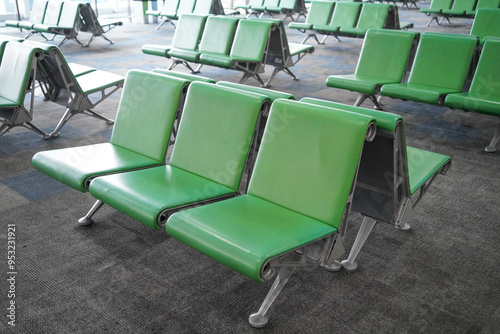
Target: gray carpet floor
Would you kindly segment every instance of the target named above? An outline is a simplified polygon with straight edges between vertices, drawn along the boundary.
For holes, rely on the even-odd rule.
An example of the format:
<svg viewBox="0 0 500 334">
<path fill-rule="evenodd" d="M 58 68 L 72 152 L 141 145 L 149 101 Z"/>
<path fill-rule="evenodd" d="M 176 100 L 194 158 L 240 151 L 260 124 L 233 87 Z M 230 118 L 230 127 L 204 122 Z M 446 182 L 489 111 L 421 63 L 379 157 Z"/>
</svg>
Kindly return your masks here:
<svg viewBox="0 0 500 334">
<path fill-rule="evenodd" d="M 489 334 L 500 333 L 500 210 L 499 197 L 500 153 L 490 154 L 483 152 L 499 122 L 498 118 L 412 102 L 383 98 L 384 109 L 404 116 L 407 127 L 407 141 L 410 145 L 449 155 L 454 162 L 448 175 L 438 177 L 416 209 L 409 231 L 403 232 L 382 223 L 376 226 L 358 258 L 358 271 L 332 273 L 320 268 L 297 270 L 269 312 L 271 323 L 264 329 L 252 329 L 247 322 L 248 315 L 258 309 L 272 282 L 256 283 L 234 272 L 171 238 L 164 231 L 154 231 L 108 207 L 101 209 L 95 217 L 97 223 L 88 227 L 79 226 L 76 221 L 87 212 L 94 201 L 90 195 L 77 192 L 35 171 L 30 160 L 37 151 L 103 142 L 109 139 L 112 127 L 90 117 L 76 116 L 61 130 L 61 137 L 45 141 L 23 128 L 14 129 L 0 139 L 0 333 L 7 333 L 292 333 L 476 333 Z M 70 41 L 60 48 L 69 61 L 124 75 L 131 69 L 167 68 L 170 60 L 141 54 L 141 45 L 147 43 L 170 44 L 175 29 L 167 25 L 156 31 L 154 24 L 136 24 L 124 20 L 125 24 L 106 34 L 115 44 L 98 39 L 85 49 Z M 354 104 L 356 93 L 325 87 L 327 75 L 353 73 L 362 44 L 361 39 L 343 38 L 341 42 L 329 37 L 324 45 L 315 45 L 315 52 L 301 60 L 292 70 L 301 80 L 296 82 L 281 72 L 274 81 L 272 89 L 294 93 L 298 99 L 307 96 Z M 432 31 L 469 34 L 471 19 L 453 19 L 451 24 L 426 26 L 428 18 L 416 9 L 400 10 L 401 20 L 414 22 L 416 32 Z M 35 124 L 48 131 L 54 128 L 65 107 L 40 99 L 36 101 Z M 216 80 L 239 81 L 239 72 L 205 66 L 201 74 Z M 114 117 L 119 99 L 118 92 L 94 109 L 109 117 Z M 346 248 L 350 248 L 362 218 L 354 214 L 348 226 Z M 15 240 L 15 265 L 9 269 L 8 257 L 10 241 Z M 287 29 L 289 42 L 301 42 L 303 34 Z M 0 33 L 22 37 L 25 33 L 2 27 Z M 15 300 L 15 323 L 9 316 Z M 267 79 L 271 71 L 269 67 L 262 78 Z M 188 73 L 179 65 L 175 70 Z M 258 84 L 250 79 L 248 85 Z"/>
</svg>

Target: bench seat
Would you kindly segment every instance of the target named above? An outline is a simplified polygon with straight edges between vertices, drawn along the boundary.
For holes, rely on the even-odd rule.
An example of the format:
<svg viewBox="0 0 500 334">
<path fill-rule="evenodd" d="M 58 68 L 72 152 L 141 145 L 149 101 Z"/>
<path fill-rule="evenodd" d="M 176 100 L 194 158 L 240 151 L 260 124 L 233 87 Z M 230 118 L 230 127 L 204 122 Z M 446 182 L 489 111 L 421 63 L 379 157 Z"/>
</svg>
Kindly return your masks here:
<svg viewBox="0 0 500 334">
<path fill-rule="evenodd" d="M 168 209 L 185 206 L 194 202 L 199 202 L 234 194 L 235 190 L 221 184 L 174 166 L 166 166 L 146 169 L 129 173 L 121 173 L 98 178 L 91 182 L 90 193 L 96 198 L 150 227 L 157 227 L 157 219 L 161 212 Z"/>
<path fill-rule="evenodd" d="M 410 196 L 414 194 L 446 165 L 450 162 L 450 157 L 445 155 L 409 146 L 406 147 L 407 152 L 408 172 Z"/>
<path fill-rule="evenodd" d="M 381 95 L 387 96 L 404 100 L 409 100 L 431 104 L 441 104 L 444 97 L 448 94 L 457 92 L 457 89 L 438 87 L 423 84 L 407 83 L 402 83 L 398 84 L 387 84 L 382 86 Z"/>
<path fill-rule="evenodd" d="M 192 209 L 188 212 L 175 214 L 169 219 L 166 228 L 168 234 L 195 249 L 215 259 L 229 268 L 257 281 L 262 281 L 262 268 L 266 262 L 277 256 L 336 232 L 336 228 L 320 221 L 251 195 L 244 195 L 239 197 L 212 204 L 208 206 Z"/>
</svg>

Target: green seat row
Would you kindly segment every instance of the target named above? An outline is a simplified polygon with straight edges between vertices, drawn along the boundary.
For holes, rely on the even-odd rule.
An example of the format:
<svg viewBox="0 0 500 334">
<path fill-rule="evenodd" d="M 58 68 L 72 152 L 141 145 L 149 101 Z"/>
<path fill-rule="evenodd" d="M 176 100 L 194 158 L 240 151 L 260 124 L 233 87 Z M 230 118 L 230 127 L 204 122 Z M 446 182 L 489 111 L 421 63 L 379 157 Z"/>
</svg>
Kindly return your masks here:
<svg viewBox="0 0 500 334">
<path fill-rule="evenodd" d="M 82 46 L 88 46 L 94 38 L 99 36 L 104 38 L 111 43 L 114 43 L 103 35 L 114 27 L 124 24 L 120 21 L 111 21 L 101 24 L 97 18 L 95 13 L 89 3 L 72 1 L 44 0 L 35 0 L 33 4 L 29 21 L 15 21 L 9 20 L 5 22 L 5 26 L 30 30 L 30 33 L 24 38 L 26 39 L 35 34 L 39 34 L 47 41 L 52 40 L 58 35 L 64 36 L 64 39 L 59 43 L 59 47 L 68 40 L 73 40 Z M 84 45 L 78 40 L 78 31 L 88 32 L 92 33 L 90 40 Z M 53 34 L 50 39 L 44 34 Z"/>
<path fill-rule="evenodd" d="M 249 1 L 248 4 L 244 5 L 237 6 L 237 8 L 245 10 L 247 18 L 254 16 L 261 18 L 265 15 L 273 16 L 274 15 L 284 14 L 285 15 L 283 19 L 285 21 L 288 16 L 293 21 L 297 20 L 300 16 L 305 16 L 307 12 L 304 0 L 257 0 L 253 1 Z M 298 14 L 296 18 L 293 17 L 294 14 Z"/>
<path fill-rule="evenodd" d="M 500 8 L 500 0 L 432 0 L 429 8 L 424 8 L 420 10 L 431 18 L 427 24 L 428 27 L 434 20 L 439 26 L 442 22 L 445 18 L 450 24 L 450 17 L 457 17 L 474 18 L 478 10 L 483 8 L 496 9 Z"/>
<path fill-rule="evenodd" d="M 173 68 L 178 64 L 182 64 L 189 68 L 192 73 L 198 73 L 203 65 L 208 65 L 241 71 L 244 73 L 239 83 L 245 82 L 248 78 L 253 77 L 264 87 L 268 86 L 278 71 L 284 71 L 297 79 L 289 69 L 305 55 L 314 51 L 312 46 L 288 43 L 285 30 L 281 20 L 255 20 L 221 16 L 208 16 L 192 14 L 183 14 L 180 19 L 170 46 L 145 44 L 142 48 L 142 53 L 170 58 L 172 62 L 169 69 Z M 266 63 L 276 68 L 273 74 L 265 84 L 260 75 L 264 70 Z M 188 63 L 194 63 L 199 65 L 195 71 Z"/>
<path fill-rule="evenodd" d="M 372 101 L 377 109 L 382 109 L 378 99 L 382 96 L 431 104 L 481 113 L 500 115 L 498 82 L 500 74 L 500 67 L 495 59 L 500 56 L 499 39 L 487 37 L 483 47 L 479 47 L 479 37 L 472 35 L 443 34 L 426 32 L 419 37 L 418 33 L 375 30 L 370 30 L 363 45 L 356 69 L 355 74 L 329 76 L 326 81 L 326 86 L 359 92 L 359 96 L 355 103 L 358 107 L 367 97 Z M 490 144 L 486 149 L 487 152 L 494 152 L 500 136 L 500 130 L 497 129 Z M 487 9 L 478 10 L 478 16 L 484 11 L 491 11 Z M 469 88 L 468 80 L 472 81 Z M 479 55 L 479 61 L 475 58 Z"/>
<path fill-rule="evenodd" d="M 401 207 L 409 203 L 409 197 L 418 190 L 424 191 L 438 172 L 445 172 L 450 162 L 449 157 L 406 147 L 403 121 L 400 116 L 313 99 L 304 99 L 298 102 L 289 94 L 231 83 L 190 82 L 191 76 L 170 72 L 183 78 L 132 70 L 127 76 L 110 144 L 104 144 L 110 152 L 127 151 L 129 161 L 144 161 L 148 156 L 153 163 L 131 166 L 111 154 L 106 154 L 96 145 L 41 152 L 34 156 L 33 165 L 41 171 L 81 191 L 87 190 L 99 200 L 80 223 L 89 224 L 93 222 L 91 217 L 104 202 L 152 228 L 164 227 L 169 235 L 212 258 L 231 269 L 257 281 L 268 280 L 278 273 L 276 280 L 257 313 L 250 316 L 249 321 L 253 327 L 263 327 L 268 323 L 267 311 L 296 268 L 307 266 L 340 269 L 338 261 L 344 253 L 343 238 L 351 207 L 369 218 L 404 226 L 409 217 Z M 182 115 L 171 155 L 166 165 L 166 149 L 174 120 L 179 111 Z M 387 202 L 373 211 L 373 202 L 355 194 L 359 191 L 366 196 L 366 191 L 385 196 Z M 387 179 L 387 171 L 392 171 L 394 183 L 379 190 Z M 149 110 L 146 114 L 137 112 L 137 102 Z M 138 86 L 144 90 L 139 102 L 134 91 Z M 398 217 L 392 218 L 387 208 L 400 212 Z M 179 102 L 186 85 L 189 85 L 184 102 Z M 410 162 L 413 156 L 419 163 L 423 154 L 425 164 Z M 268 114 L 267 124 L 258 121 Z M 90 174 L 82 173 L 82 166 L 90 170 Z M 105 168 L 122 164 L 117 170 Z M 391 165 L 393 169 L 383 170 L 386 165 Z M 358 253 L 360 246 L 350 251 Z M 78 163 L 70 164 L 77 156 Z M 247 173 L 246 183 L 241 181 Z M 377 187 L 368 184 L 372 180 Z"/>
<path fill-rule="evenodd" d="M 490 8 L 485 8 L 481 9 L 478 9 L 474 18 L 470 32 L 470 35 L 478 36 L 480 40 L 480 44 L 483 44 L 486 39 L 500 38 L 500 8 L 496 9 Z"/>
<path fill-rule="evenodd" d="M 178 21 L 182 14 L 219 15 L 226 15 L 222 4 L 220 0 L 165 0 L 160 10 L 147 10 L 144 14 L 157 17 L 163 19 L 156 28 L 158 30 L 164 23 L 170 22 L 175 27 L 174 21 Z"/>
<path fill-rule="evenodd" d="M 289 23 L 290 28 L 297 29 L 307 34 L 301 43 L 303 43 L 312 36 L 319 44 L 323 44 L 327 37 L 331 35 L 338 39 L 339 36 L 364 38 L 365 34 L 368 29 L 393 29 L 397 30 L 410 28 L 414 25 L 409 23 L 404 26 L 400 25 L 397 5 L 352 2 L 312 1 L 309 13 L 304 23 L 294 22 Z M 325 36 L 320 42 L 317 37 L 317 33 Z"/>
<path fill-rule="evenodd" d="M 29 63 L 21 62 L 15 65 L 17 77 L 24 77 L 20 73 L 24 71 L 31 71 L 30 78 L 36 82 L 44 96 L 44 99 L 66 106 L 66 111 L 52 132 L 48 134 L 35 127 L 31 122 L 34 104 L 32 98 L 29 112 L 27 117 L 18 117 L 16 121 L 9 121 L 7 125 L 2 126 L 2 134 L 15 126 L 25 126 L 39 134 L 45 139 L 60 136 L 60 130 L 73 115 L 84 114 L 103 120 L 108 124 L 113 124 L 113 120 L 104 117 L 92 110 L 96 106 L 123 86 L 124 76 L 78 64 L 68 64 L 58 47 L 50 44 L 31 41 L 11 41 L 6 44 L 21 44 L 26 45 L 39 55 L 34 62 Z M 3 58 L 6 63 L 15 61 L 15 57 L 8 52 Z M 20 89 L 18 94 L 26 94 Z M 5 75 L 1 78 L 10 78 L 9 76 Z M 26 114 L 26 109 L 22 108 Z"/>
</svg>

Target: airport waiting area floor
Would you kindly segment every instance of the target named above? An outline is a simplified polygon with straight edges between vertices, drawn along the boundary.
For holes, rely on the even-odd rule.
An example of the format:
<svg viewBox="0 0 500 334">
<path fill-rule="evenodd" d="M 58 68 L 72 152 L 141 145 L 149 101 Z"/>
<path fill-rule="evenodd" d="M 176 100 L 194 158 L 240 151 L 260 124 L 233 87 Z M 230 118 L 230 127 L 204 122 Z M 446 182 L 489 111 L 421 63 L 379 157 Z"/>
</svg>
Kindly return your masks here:
<svg viewBox="0 0 500 334">
<path fill-rule="evenodd" d="M 453 159 L 449 174 L 437 178 L 415 210 L 409 231 L 401 231 L 386 224 L 377 224 L 358 258 L 359 268 L 353 272 L 329 272 L 323 269 L 297 269 L 269 312 L 270 324 L 261 330 L 248 326 L 247 317 L 258 309 L 273 281 L 256 283 L 182 244 L 161 231 L 153 230 L 106 206 L 99 211 L 92 226 L 81 226 L 76 222 L 94 203 L 92 196 L 78 192 L 35 170 L 30 162 L 33 155 L 40 151 L 105 142 L 110 138 L 112 126 L 88 116 L 76 115 L 62 128 L 60 137 L 46 140 L 19 126 L 0 138 L 0 246 L 2 278 L 0 282 L 0 332 L 5 333 L 294 333 L 434 333 L 491 334 L 500 332 L 500 258 L 498 251 L 500 240 L 500 204 L 499 197 L 500 153 L 486 153 L 484 149 L 498 125 L 498 117 L 460 111 L 432 105 L 383 97 L 384 110 L 404 116 L 408 145 L 448 155 Z M 68 40 L 60 49 L 68 61 L 123 75 L 132 69 L 149 70 L 169 67 L 169 59 L 142 54 L 142 44 L 170 44 L 175 30 L 168 23 L 156 31 L 156 24 L 131 23 L 124 19 L 124 24 L 105 34 L 114 44 L 97 37 L 87 48 Z M 322 46 L 311 39 L 306 42 L 316 49 L 290 69 L 301 79 L 297 82 L 284 73 L 278 74 L 269 88 L 294 94 L 297 98 L 312 97 L 353 105 L 357 93 L 326 87 L 325 82 L 328 75 L 353 73 L 363 43 L 363 39 L 329 37 Z M 429 18 L 417 10 L 399 7 L 400 20 L 414 22 L 414 31 L 469 34 L 473 19 L 452 18 L 450 23 L 426 25 Z M 47 131 L 53 129 L 64 112 L 65 107 L 36 97 L 34 124 Z M 15 241 L 15 327 L 8 324 L 9 291 L 8 243 L 13 237 Z M 220 81 L 239 82 L 241 72 L 204 66 L 199 74 Z M 114 119 L 120 97 L 120 90 L 95 107 L 95 111 Z M 348 250 L 352 244 L 362 218 L 354 213 L 349 222 L 345 243 Z M 304 36 L 301 32 L 286 28 L 289 41 L 300 43 Z M 0 33 L 23 38 L 27 32 L 1 27 Z M 272 70 L 267 67 L 262 79 L 267 80 Z M 173 70 L 188 73 L 185 67 L 179 65 Z M 257 86 L 257 82 L 251 78 L 245 84 Z M 15 227 L 15 234 L 9 235 L 9 228 Z M 418 3 L 420 8 L 427 7 L 429 3 Z M 31 40 L 44 41 L 38 35 Z M 81 33 L 81 40 L 91 37 Z M 370 101 L 361 106 L 371 108 Z"/>
</svg>

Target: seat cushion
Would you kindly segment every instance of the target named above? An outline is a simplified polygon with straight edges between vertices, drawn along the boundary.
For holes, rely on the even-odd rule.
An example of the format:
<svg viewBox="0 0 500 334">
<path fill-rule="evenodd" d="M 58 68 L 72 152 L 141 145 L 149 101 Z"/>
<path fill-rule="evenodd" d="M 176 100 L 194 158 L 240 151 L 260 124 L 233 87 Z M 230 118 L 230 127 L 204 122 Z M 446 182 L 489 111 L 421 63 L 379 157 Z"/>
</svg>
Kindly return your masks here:
<svg viewBox="0 0 500 334">
<path fill-rule="evenodd" d="M 431 104 L 442 104 L 441 98 L 445 95 L 451 93 L 456 93 L 457 91 L 445 88 L 423 85 L 407 83 L 402 83 L 400 84 L 391 84 L 383 85 L 380 91 L 381 95 L 387 96 L 404 100 L 409 100 Z"/>
<path fill-rule="evenodd" d="M 33 166 L 38 170 L 71 187 L 82 192 L 87 191 L 84 184 L 88 177 L 126 170 L 141 168 L 148 166 L 156 166 L 161 164 L 161 162 L 113 144 L 107 143 L 98 144 L 40 152 L 35 155 L 32 160 Z"/>
<path fill-rule="evenodd" d="M 445 165 L 451 161 L 450 157 L 441 154 L 428 151 L 408 146 L 407 147 L 407 157 L 409 178 L 410 190 L 410 196 L 414 193 Z"/>
<path fill-rule="evenodd" d="M 200 63 L 216 66 L 227 68 L 230 68 L 232 60 L 231 59 L 228 55 L 217 54 L 209 53 L 202 53 L 199 58 Z"/>
<path fill-rule="evenodd" d="M 266 261 L 335 232 L 335 228 L 319 221 L 251 195 L 244 195 L 239 197 L 176 213 L 170 217 L 165 228 L 168 234 L 195 249 L 211 257 L 230 268 L 254 280 L 262 281 L 261 271 Z"/>
<path fill-rule="evenodd" d="M 180 59 L 192 62 L 198 62 L 199 57 L 200 53 L 198 51 L 194 50 L 190 50 L 178 48 L 172 48 L 168 53 L 170 57 L 176 58 L 180 58 Z"/>
<path fill-rule="evenodd" d="M 142 52 L 146 54 L 160 56 L 170 58 L 168 54 L 169 49 L 170 51 L 170 46 L 160 45 L 150 44 L 146 44 L 142 46 Z"/>
<path fill-rule="evenodd" d="M 378 91 L 378 87 L 383 84 L 390 83 L 394 83 L 389 81 L 378 78 L 358 75 L 354 74 L 349 74 L 347 75 L 341 75 L 329 76 L 326 81 L 326 85 L 329 87 L 339 88 L 362 93 L 367 94 L 374 94 Z"/>
<path fill-rule="evenodd" d="M 171 166 L 160 166 L 158 167 L 100 177 L 93 180 L 90 185 L 89 192 L 96 198 L 150 227 L 158 229 L 157 218 L 162 211 L 166 209 L 179 207 L 209 199 L 234 194 L 233 190 L 217 183 L 178 168 Z"/>
<path fill-rule="evenodd" d="M 445 105 L 452 108 L 461 109 L 467 111 L 474 111 L 487 114 L 496 115 L 500 115 L 500 97 L 496 96 L 489 95 L 487 99 L 483 96 L 479 96 L 475 94 L 468 92 L 464 92 L 466 93 L 451 94 L 446 97 L 445 101 Z"/>
<path fill-rule="evenodd" d="M 107 71 L 96 70 L 83 75 L 78 76 L 77 80 L 84 94 L 88 94 L 101 89 L 119 84 L 124 81 L 124 77 Z"/>
</svg>

